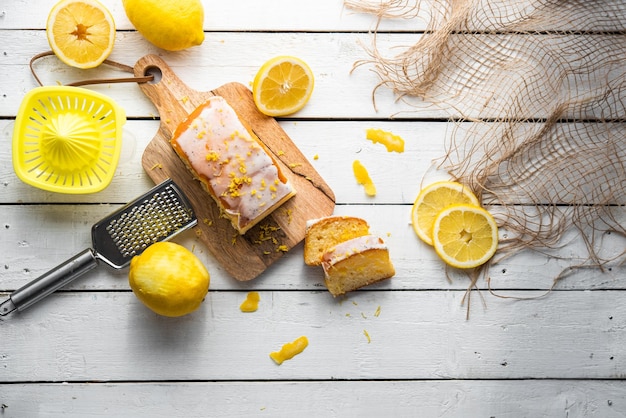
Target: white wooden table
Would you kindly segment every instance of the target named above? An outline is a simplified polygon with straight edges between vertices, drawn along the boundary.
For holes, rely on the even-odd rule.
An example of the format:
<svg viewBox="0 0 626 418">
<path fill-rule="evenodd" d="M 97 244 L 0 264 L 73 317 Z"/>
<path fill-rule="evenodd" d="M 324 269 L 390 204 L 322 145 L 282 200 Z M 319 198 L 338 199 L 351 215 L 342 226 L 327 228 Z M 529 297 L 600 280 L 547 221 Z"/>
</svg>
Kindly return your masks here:
<svg viewBox="0 0 626 418">
<path fill-rule="evenodd" d="M 235 80 L 248 85 L 261 64 L 275 55 L 288 54 L 304 58 L 316 75 L 315 91 L 308 105 L 300 113 L 278 121 L 336 194 L 336 214 L 360 216 L 368 220 L 373 230 L 386 236 L 397 272 L 393 279 L 335 299 L 323 288 L 321 270 L 303 265 L 301 244 L 254 281 L 238 282 L 229 277 L 190 231 L 175 240 L 193 250 L 211 271 L 210 293 L 201 308 L 191 315 L 175 319 L 157 316 L 140 304 L 128 287 L 127 270 L 115 271 L 102 266 L 27 310 L 0 318 L 0 417 L 90 417 L 320 416 L 571 417 L 617 417 L 626 415 L 626 310 L 623 267 L 611 271 L 583 270 L 564 280 L 547 297 L 525 301 L 498 298 L 483 290 L 484 304 L 474 291 L 469 321 L 462 301 L 469 283 L 460 277 L 447 281 L 443 264 L 415 235 L 410 224 L 410 209 L 432 160 L 441 156 L 450 122 L 437 109 L 400 113 L 409 109 L 384 88 L 377 93 L 377 110 L 370 99 L 378 78 L 366 68 L 351 72 L 353 64 L 366 56 L 359 42 L 370 43 L 374 17 L 345 10 L 341 0 L 291 1 L 232 0 L 224 3 L 204 1 L 206 39 L 202 46 L 172 54 L 151 46 L 132 28 L 119 1 L 105 0 L 117 23 L 117 40 L 111 59 L 132 66 L 143 54 L 159 54 L 188 86 L 203 92 Z M 90 245 L 90 225 L 154 186 L 139 164 L 143 150 L 159 126 L 154 107 L 135 84 L 92 86 L 116 100 L 127 113 L 121 162 L 111 186 L 93 195 L 64 195 L 45 192 L 22 183 L 13 172 L 10 147 L 16 112 L 24 94 L 37 86 L 27 65 L 32 56 L 49 49 L 45 32 L 46 17 L 55 0 L 4 0 L 0 5 L 0 299 Z M 504 295 L 531 296 L 543 293 L 583 244 L 574 243 L 563 250 L 564 260 L 525 255 L 512 257 L 492 272 L 492 287 Z M 46 85 L 118 74 L 104 67 L 81 73 L 49 57 L 37 64 L 38 74 Z M 417 21 L 387 21 L 380 26 L 379 45 L 411 45 L 424 27 Z M 391 131 L 406 139 L 405 153 L 391 153 L 365 139 L 365 130 L 373 126 Z M 278 367 L 268 354 L 304 334 L 310 343 L 303 353 Z M 352 176 L 352 160 L 359 159 L 369 170 L 379 194 L 368 198 Z M 238 307 L 251 289 L 261 293 L 258 312 L 243 314 Z"/>
</svg>

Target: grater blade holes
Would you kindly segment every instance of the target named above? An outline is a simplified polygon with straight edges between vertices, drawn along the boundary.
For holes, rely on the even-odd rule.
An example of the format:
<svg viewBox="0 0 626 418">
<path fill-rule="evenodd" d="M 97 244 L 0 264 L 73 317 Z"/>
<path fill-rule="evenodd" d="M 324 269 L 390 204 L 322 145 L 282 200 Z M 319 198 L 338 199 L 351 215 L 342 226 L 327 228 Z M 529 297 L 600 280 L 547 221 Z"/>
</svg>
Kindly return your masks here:
<svg viewBox="0 0 626 418">
<path fill-rule="evenodd" d="M 190 209 L 181 203 L 176 194 L 171 188 L 166 188 L 125 211 L 117 218 L 112 220 L 106 228 L 117 248 L 124 257 L 131 257 L 141 252 L 150 245 L 171 234 L 185 225 L 193 218 Z"/>
</svg>

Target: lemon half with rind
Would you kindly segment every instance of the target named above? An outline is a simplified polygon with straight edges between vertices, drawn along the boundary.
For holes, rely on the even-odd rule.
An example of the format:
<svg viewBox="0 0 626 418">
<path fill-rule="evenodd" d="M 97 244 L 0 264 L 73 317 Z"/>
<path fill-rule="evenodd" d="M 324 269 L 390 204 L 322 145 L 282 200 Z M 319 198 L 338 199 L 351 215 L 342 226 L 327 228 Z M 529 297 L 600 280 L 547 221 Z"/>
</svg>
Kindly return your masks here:
<svg viewBox="0 0 626 418">
<path fill-rule="evenodd" d="M 311 97 L 314 87 L 314 75 L 310 67 L 302 59 L 291 56 L 278 56 L 269 60 L 262 65 L 254 78 L 252 86 L 254 102 L 259 110 L 267 116 L 283 116 L 295 113 L 303 108 Z"/>
<path fill-rule="evenodd" d="M 465 203 L 480 206 L 479 200 L 477 198 L 468 187 L 460 183 L 452 181 L 438 181 L 423 188 L 418 195 L 413 205 L 411 215 L 412 225 L 415 232 L 421 240 L 430 245 L 433 245 L 432 236 L 432 230 L 435 219 L 440 211 L 451 205 Z"/>
<path fill-rule="evenodd" d="M 78 68 L 85 69 L 97 67 L 111 54 L 115 42 L 116 32 L 115 23 L 111 14 L 105 6 L 96 0 L 62 0 L 55 4 L 49 13 L 46 26 L 46 32 L 49 44 L 52 50 L 59 59 L 66 64 Z"/>
<path fill-rule="evenodd" d="M 449 265 L 457 268 L 466 269 L 478 267 L 484 264 L 495 254 L 498 244 L 498 227 L 492 215 L 484 208 L 468 204 L 458 204 L 449 206 L 438 214 L 434 222 L 432 236 L 434 249 L 441 259 Z"/>
</svg>

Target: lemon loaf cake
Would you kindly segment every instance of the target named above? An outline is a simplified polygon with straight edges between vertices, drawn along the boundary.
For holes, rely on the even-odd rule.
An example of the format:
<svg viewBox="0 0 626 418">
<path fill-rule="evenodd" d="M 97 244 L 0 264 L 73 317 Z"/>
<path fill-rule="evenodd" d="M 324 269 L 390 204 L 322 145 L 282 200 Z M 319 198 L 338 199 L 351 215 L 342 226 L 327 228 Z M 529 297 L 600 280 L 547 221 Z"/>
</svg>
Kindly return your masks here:
<svg viewBox="0 0 626 418">
<path fill-rule="evenodd" d="M 366 221 L 358 217 L 342 216 L 329 216 L 317 219 L 309 220 L 306 225 L 304 252 L 304 258 L 305 264 L 314 266 L 321 264 L 323 255 L 330 249 L 340 243 L 349 239 L 369 234 L 369 226 Z"/>
<path fill-rule="evenodd" d="M 242 235 L 295 194 L 295 190 L 272 158 L 253 132 L 249 129 L 223 97 L 214 96 L 193 111 L 176 129 L 170 142 L 173 148 L 189 169 L 220 207 L 222 212 L 231 222 L 233 227 Z"/>
<path fill-rule="evenodd" d="M 323 255 L 322 265 L 325 276 L 325 283 L 330 293 L 335 297 L 371 284 L 390 278 L 395 275 L 395 270 L 389 256 L 388 248 L 382 238 L 372 235 L 366 235 L 347 240 L 338 244 Z"/>
</svg>

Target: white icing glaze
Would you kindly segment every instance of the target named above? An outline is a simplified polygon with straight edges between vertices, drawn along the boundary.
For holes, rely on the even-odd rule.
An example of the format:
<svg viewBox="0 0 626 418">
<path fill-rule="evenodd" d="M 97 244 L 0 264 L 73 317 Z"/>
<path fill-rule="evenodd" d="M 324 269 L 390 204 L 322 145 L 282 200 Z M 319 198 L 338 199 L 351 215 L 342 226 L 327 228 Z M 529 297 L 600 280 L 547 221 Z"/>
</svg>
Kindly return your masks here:
<svg viewBox="0 0 626 418">
<path fill-rule="evenodd" d="M 374 235 L 365 235 L 345 241 L 337 245 L 323 256 L 323 260 L 322 262 L 328 266 L 331 266 L 356 254 L 361 253 L 368 250 L 377 249 L 387 250 L 388 248 L 382 238 Z"/>
<path fill-rule="evenodd" d="M 317 224 L 317 223 L 327 219 L 333 218 L 337 218 L 340 216 L 333 215 L 330 215 L 319 218 L 311 219 L 307 220 L 306 225 L 306 230 L 310 229 L 313 225 Z"/>
<path fill-rule="evenodd" d="M 228 215 L 238 218 L 237 223 L 240 229 L 245 227 L 249 223 L 267 215 L 276 204 L 292 194 L 294 190 L 288 182 L 284 183 L 280 181 L 277 168 L 271 158 L 250 134 L 237 115 L 224 98 L 216 96 L 209 99 L 203 106 L 202 110 L 174 140 L 179 148 L 186 156 L 189 164 L 200 178 L 208 182 L 215 195 L 221 202 L 224 210 Z"/>
</svg>

